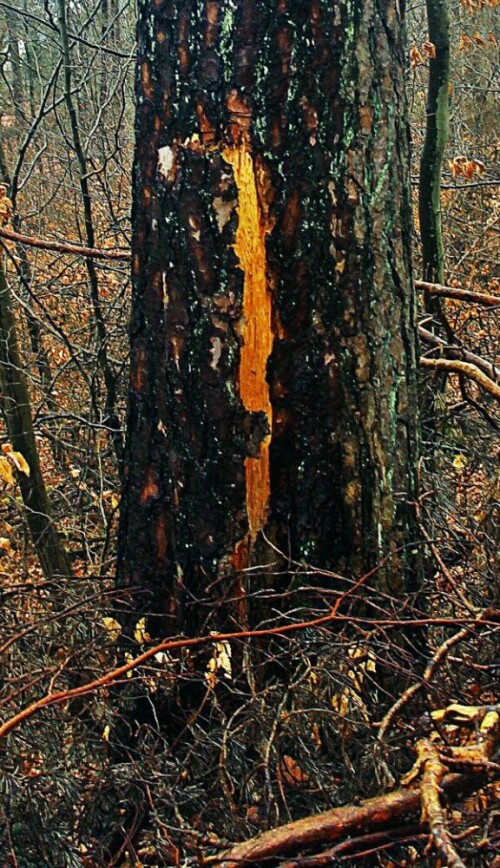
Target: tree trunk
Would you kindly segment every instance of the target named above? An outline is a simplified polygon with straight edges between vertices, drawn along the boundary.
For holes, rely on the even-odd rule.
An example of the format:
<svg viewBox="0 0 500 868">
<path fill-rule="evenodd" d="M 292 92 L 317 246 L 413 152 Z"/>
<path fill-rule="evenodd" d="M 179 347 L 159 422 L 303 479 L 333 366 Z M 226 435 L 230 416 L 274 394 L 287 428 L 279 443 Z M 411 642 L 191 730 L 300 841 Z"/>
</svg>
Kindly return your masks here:
<svg viewBox="0 0 500 868">
<path fill-rule="evenodd" d="M 450 43 L 448 7 L 448 0 L 426 0 L 429 37 L 435 48 L 435 57 L 430 59 L 429 66 L 425 138 L 420 163 L 419 196 L 419 218 L 421 241 L 423 280 L 431 283 L 444 284 L 444 248 L 441 218 L 441 174 L 444 155 L 448 137 L 449 111 Z M 422 404 L 422 421 L 428 436 L 433 436 L 436 429 L 435 397 L 443 393 L 447 382 L 447 372 L 426 378 Z M 424 289 L 424 310 L 435 319 L 430 329 L 444 333 L 449 343 L 455 343 L 454 332 L 447 319 L 442 300 Z"/>
<path fill-rule="evenodd" d="M 392 554 L 379 576 L 380 587 L 398 594 L 417 585 L 417 571 L 409 553 L 416 536 L 411 505 L 416 493 L 417 429 L 415 308 L 410 261 L 411 223 L 408 176 L 408 141 L 403 84 L 404 57 L 399 7 L 396 3 L 270 0 L 152 2 L 139 3 L 136 144 L 134 180 L 130 407 L 119 545 L 119 585 L 140 591 L 135 604 L 170 617 L 170 629 L 197 629 L 190 603 L 203 597 L 206 608 L 245 591 L 238 575 L 256 558 L 276 559 L 264 540 L 269 539 L 291 558 L 356 575 Z"/>
<path fill-rule="evenodd" d="M 0 384 L 2 391 L 2 402 L 6 419 L 8 435 L 14 449 L 23 455 L 30 468 L 30 476 L 19 473 L 19 483 L 26 512 L 26 519 L 44 575 L 48 578 L 58 575 L 67 576 L 71 574 L 71 566 L 59 536 L 53 524 L 49 502 L 42 474 L 33 430 L 30 401 L 22 366 L 17 339 L 16 326 L 11 304 L 9 288 L 3 271 L 0 267 Z"/>
<path fill-rule="evenodd" d="M 429 35 L 429 40 L 434 44 L 436 55 L 429 62 L 429 78 L 427 100 L 427 114 L 425 138 L 420 165 L 419 198 L 419 217 L 422 248 L 422 260 L 423 280 L 432 283 L 444 284 L 444 250 L 441 220 L 441 205 L 440 201 L 442 164 L 448 137 L 449 113 L 450 41 L 447 0 L 426 0 Z M 441 303 L 439 299 L 424 293 L 426 311 L 440 315 Z"/>
<path fill-rule="evenodd" d="M 12 100 L 12 106 L 14 115 L 17 120 L 22 119 L 24 115 L 24 97 L 23 74 L 21 60 L 19 33 L 19 21 L 16 15 L 6 10 L 4 12 L 5 22 L 7 29 L 8 49 L 11 68 L 11 84 L 10 88 Z"/>
</svg>

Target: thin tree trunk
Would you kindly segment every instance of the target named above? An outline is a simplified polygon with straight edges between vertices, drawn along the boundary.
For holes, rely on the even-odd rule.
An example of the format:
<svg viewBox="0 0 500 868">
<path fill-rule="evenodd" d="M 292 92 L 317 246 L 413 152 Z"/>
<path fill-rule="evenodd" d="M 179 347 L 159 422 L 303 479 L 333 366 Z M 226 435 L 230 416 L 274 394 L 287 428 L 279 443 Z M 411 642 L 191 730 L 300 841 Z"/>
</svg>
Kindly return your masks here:
<svg viewBox="0 0 500 868">
<path fill-rule="evenodd" d="M 24 118 L 24 89 L 20 49 L 19 45 L 18 22 L 15 15 L 5 10 L 4 12 L 7 29 L 10 60 L 12 73 L 11 90 L 14 114 L 17 120 Z"/>
<path fill-rule="evenodd" d="M 26 518 L 37 554 L 45 576 L 49 578 L 58 575 L 71 575 L 70 562 L 52 520 L 49 502 L 41 470 L 33 429 L 30 400 L 22 365 L 17 338 L 16 323 L 13 315 L 9 289 L 3 270 L 0 267 L 0 383 L 2 390 L 2 400 L 6 419 L 8 435 L 15 450 L 23 455 L 30 468 L 30 475 L 19 474 L 19 482 L 24 505 L 26 509 Z"/>
<path fill-rule="evenodd" d="M 104 378 L 106 396 L 104 414 L 104 422 L 108 427 L 120 470 L 122 465 L 123 453 L 119 421 L 116 415 L 116 399 L 117 377 L 108 356 L 106 326 L 100 300 L 97 271 L 93 259 L 87 258 L 86 263 L 95 322 L 97 341 L 97 361 Z M 83 206 L 86 244 L 89 248 L 95 248 L 95 237 L 92 210 L 92 203 L 88 181 L 88 173 L 87 162 L 81 138 L 76 108 L 72 96 L 72 82 L 71 61 L 66 16 L 66 0 L 58 0 L 59 25 L 64 62 L 64 95 L 70 121 L 73 143 L 79 167 L 79 181 Z"/>
<path fill-rule="evenodd" d="M 427 0 L 426 4 L 429 30 L 429 39 L 435 46 L 436 56 L 429 61 L 429 77 L 427 101 L 427 117 L 425 139 L 420 162 L 419 203 L 419 216 L 422 247 L 422 258 L 423 280 L 432 283 L 444 284 L 444 249 L 441 219 L 441 175 L 443 159 L 448 138 L 449 112 L 450 54 L 450 38 L 447 0 Z M 443 321 L 441 301 L 428 293 L 424 293 L 425 309 Z"/>
</svg>

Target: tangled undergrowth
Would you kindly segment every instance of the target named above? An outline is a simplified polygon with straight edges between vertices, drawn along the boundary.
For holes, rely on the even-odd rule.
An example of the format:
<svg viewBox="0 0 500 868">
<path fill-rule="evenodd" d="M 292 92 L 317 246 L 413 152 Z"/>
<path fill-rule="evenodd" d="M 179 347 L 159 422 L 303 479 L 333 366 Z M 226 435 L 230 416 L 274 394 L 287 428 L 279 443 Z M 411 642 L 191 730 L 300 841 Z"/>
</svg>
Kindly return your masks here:
<svg viewBox="0 0 500 868">
<path fill-rule="evenodd" d="M 416 741 L 433 734 L 451 745 L 464 736 L 459 727 L 436 723 L 432 713 L 449 705 L 491 707 L 498 703 L 498 589 L 495 585 L 497 486 L 494 480 L 494 447 L 485 428 L 467 450 L 446 438 L 431 471 L 441 480 L 438 492 L 424 468 L 426 487 L 419 505 L 428 575 L 422 593 L 401 603 L 376 590 L 374 574 L 354 582 L 301 564 L 288 565 L 291 579 L 287 593 L 275 594 L 265 570 L 248 573 L 248 590 L 254 630 L 296 625 L 292 632 L 228 640 L 208 639 L 203 646 L 156 651 L 146 662 L 99 689 L 58 702 L 25 718 L 1 743 L 2 865 L 38 866 L 198 865 L 260 831 L 391 790 L 413 764 Z M 45 695 L 81 687 L 152 647 L 145 619 L 132 624 L 110 578 L 91 576 L 44 582 L 29 561 L 24 581 L 12 582 L 3 571 L 1 630 L 3 670 L 1 704 L 4 721 Z M 493 865 L 500 844 L 493 827 L 497 766 L 485 772 L 475 794 L 453 806 L 447 821 L 469 866 Z M 367 856 L 365 844 L 339 855 L 339 865 L 436 864 L 417 819 L 391 841 L 374 838 Z M 335 618 L 320 626 L 298 626 L 328 614 L 340 599 Z"/>
</svg>

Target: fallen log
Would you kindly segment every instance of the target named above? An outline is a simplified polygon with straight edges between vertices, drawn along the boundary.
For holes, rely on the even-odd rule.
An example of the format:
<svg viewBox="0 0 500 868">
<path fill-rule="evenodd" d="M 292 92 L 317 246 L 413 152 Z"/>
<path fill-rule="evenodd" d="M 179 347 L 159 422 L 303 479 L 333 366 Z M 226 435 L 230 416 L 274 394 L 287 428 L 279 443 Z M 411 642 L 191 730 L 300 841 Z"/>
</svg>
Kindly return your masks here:
<svg viewBox="0 0 500 868">
<path fill-rule="evenodd" d="M 236 845 L 210 862 L 218 868 L 240 868 L 244 866 L 273 865 L 276 860 L 296 855 L 297 862 L 291 859 L 285 864 L 290 867 L 307 863 L 299 857 L 304 852 L 316 852 L 331 843 L 354 836 L 368 835 L 381 830 L 388 831 L 415 823 L 415 819 L 422 813 L 421 820 L 438 852 L 451 858 L 455 855 L 444 825 L 444 816 L 439 807 L 441 797 L 444 793 L 450 801 L 457 801 L 484 786 L 489 780 L 489 773 L 498 773 L 499 767 L 488 761 L 500 737 L 500 715 L 497 709 L 471 709 L 477 714 L 460 723 L 470 723 L 483 716 L 477 743 L 471 746 L 469 762 L 463 748 L 456 749 L 466 770 L 461 773 L 446 773 L 447 757 L 435 747 L 431 751 L 428 740 L 418 748 L 419 756 L 414 768 L 405 778 L 400 789 L 365 801 L 359 804 L 345 806 L 301 819 L 271 830 Z M 459 706 L 449 706 L 450 718 L 456 717 Z M 448 757 L 453 758 L 453 748 L 446 748 Z M 456 854 L 455 866 L 461 866 L 460 857 Z M 446 719 L 448 709 L 440 713 Z"/>
<path fill-rule="evenodd" d="M 314 850 L 349 836 L 381 830 L 389 831 L 392 827 L 401 826 L 402 821 L 414 822 L 421 809 L 421 788 L 402 789 L 364 801 L 360 804 L 338 808 L 296 821 L 261 834 L 254 838 L 237 845 L 212 864 L 220 868 L 238 868 L 243 865 L 249 866 L 308 850 Z M 453 802 L 484 786 L 486 779 L 484 773 L 467 774 L 449 774 L 441 781 L 441 788 Z"/>
</svg>

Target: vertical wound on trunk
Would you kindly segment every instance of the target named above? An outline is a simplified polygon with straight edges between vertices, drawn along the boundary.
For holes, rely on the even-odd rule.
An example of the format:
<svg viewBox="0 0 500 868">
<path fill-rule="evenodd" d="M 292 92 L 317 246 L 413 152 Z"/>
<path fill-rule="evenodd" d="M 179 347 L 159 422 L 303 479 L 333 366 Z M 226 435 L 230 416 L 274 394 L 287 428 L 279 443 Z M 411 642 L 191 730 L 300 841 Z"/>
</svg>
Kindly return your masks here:
<svg viewBox="0 0 500 868">
<path fill-rule="evenodd" d="M 272 348 L 273 335 L 271 329 L 271 299 L 267 288 L 266 269 L 265 236 L 269 228 L 259 206 L 255 167 L 247 145 L 245 141 L 237 146 L 226 148 L 223 152 L 224 160 L 232 166 L 238 194 L 238 228 L 236 234 L 235 252 L 244 275 L 243 304 L 244 327 L 239 372 L 239 384 L 241 400 L 248 411 L 265 413 L 270 429 L 272 412 L 266 375 L 267 362 Z M 245 459 L 246 504 L 250 533 L 253 540 L 265 524 L 270 493 L 269 452 L 270 436 L 265 436 L 260 445 L 260 456 Z"/>
</svg>

